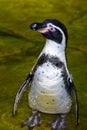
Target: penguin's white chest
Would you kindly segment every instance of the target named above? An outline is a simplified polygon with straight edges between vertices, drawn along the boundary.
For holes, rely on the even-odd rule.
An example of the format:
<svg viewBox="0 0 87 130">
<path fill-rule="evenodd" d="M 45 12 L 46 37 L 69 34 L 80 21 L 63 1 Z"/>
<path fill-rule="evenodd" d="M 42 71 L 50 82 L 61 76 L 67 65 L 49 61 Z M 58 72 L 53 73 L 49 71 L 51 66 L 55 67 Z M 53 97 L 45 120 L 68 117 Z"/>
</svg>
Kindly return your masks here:
<svg viewBox="0 0 87 130">
<path fill-rule="evenodd" d="M 65 88 L 65 87 L 61 71 L 63 70 L 60 68 L 55 67 L 49 62 L 47 62 L 42 65 L 38 67 L 34 75 L 33 80 L 31 84 L 31 88 L 29 94 L 29 103 L 31 108 L 38 110 L 42 112 L 49 113 L 66 113 L 70 110 L 71 106 L 71 101 L 70 97 L 67 92 Z"/>
</svg>

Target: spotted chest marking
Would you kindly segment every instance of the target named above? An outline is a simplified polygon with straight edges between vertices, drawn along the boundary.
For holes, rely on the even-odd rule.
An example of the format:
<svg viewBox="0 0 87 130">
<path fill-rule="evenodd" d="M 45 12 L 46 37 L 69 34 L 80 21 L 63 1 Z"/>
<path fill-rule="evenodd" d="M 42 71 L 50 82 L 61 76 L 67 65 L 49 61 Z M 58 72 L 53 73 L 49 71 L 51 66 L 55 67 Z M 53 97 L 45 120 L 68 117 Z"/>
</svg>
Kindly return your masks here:
<svg viewBox="0 0 87 130">
<path fill-rule="evenodd" d="M 67 75 L 64 64 L 56 57 L 50 56 L 43 54 L 39 59 L 34 69 L 34 76 L 31 85 L 31 87 L 29 95 L 29 99 L 30 107 L 35 109 L 35 108 L 40 111 L 50 113 L 55 113 L 68 112 L 70 110 L 71 102 L 70 98 L 65 88 L 65 87 L 67 83 Z M 65 107 L 65 111 L 64 109 Z"/>
<path fill-rule="evenodd" d="M 38 68 L 38 67 L 43 65 L 43 64 L 48 62 L 52 64 L 54 67 L 59 68 L 60 68 L 64 65 L 63 62 L 60 61 L 58 57 L 54 56 L 47 55 L 43 53 L 38 60 L 36 66 L 35 66 L 33 71 L 35 72 Z M 49 67 L 49 64 L 48 65 Z"/>
<path fill-rule="evenodd" d="M 59 69 L 54 67 L 50 62 L 45 62 L 47 63 L 42 64 L 42 66 L 38 66 L 37 70 L 35 72 L 32 83 L 31 82 L 31 87 L 29 95 L 29 103 L 31 108 L 36 109 L 42 112 L 49 113 L 63 113 L 61 112 L 65 113 L 69 111 L 70 110 L 71 102 L 70 98 L 65 88 L 65 86 L 61 71 L 63 70 L 60 67 Z M 48 66 L 49 64 L 49 68 Z"/>
<path fill-rule="evenodd" d="M 43 53 L 40 58 L 39 58 L 37 63 L 35 67 L 35 71 L 39 65 L 40 66 L 45 63 L 48 62 L 49 62 L 55 67 L 61 68 L 63 64 L 59 59 L 58 57 L 54 56 L 45 55 L 44 53 Z"/>
<path fill-rule="evenodd" d="M 36 66 L 35 65 L 33 72 L 34 70 L 34 75 L 36 71 L 37 71 L 40 66 L 41 68 L 39 69 L 41 69 L 38 73 L 37 77 L 40 77 L 38 75 L 42 76 L 40 74 L 42 73 L 44 76 L 44 72 L 49 70 L 48 75 L 50 75 L 50 72 L 55 71 L 59 72 L 57 74 L 56 72 L 56 77 L 58 77 L 59 73 L 61 73 L 61 77 L 62 77 L 64 82 L 66 85 L 67 87 L 67 74 L 65 66 L 63 62 L 59 60 L 61 59 L 57 58 L 59 57 L 47 55 L 43 53 L 38 60 Z M 55 74 L 52 73 L 54 78 Z M 52 66 L 49 67 L 50 63 Z M 44 67 L 41 66 L 44 64 Z M 48 77 L 49 76 L 45 77 L 48 78 Z"/>
<path fill-rule="evenodd" d="M 44 86 L 48 87 L 46 86 L 50 87 L 53 87 L 54 84 L 55 86 L 60 83 L 61 80 L 64 84 L 63 78 L 62 75 L 61 71 L 62 72 L 61 68 L 57 69 L 59 68 L 53 66 L 50 62 L 47 62 L 45 63 L 40 66 L 39 65 L 34 74 L 34 75 L 32 83 L 39 84 L 36 86 L 39 86 L 44 87 L 42 86 L 46 87 Z"/>
</svg>

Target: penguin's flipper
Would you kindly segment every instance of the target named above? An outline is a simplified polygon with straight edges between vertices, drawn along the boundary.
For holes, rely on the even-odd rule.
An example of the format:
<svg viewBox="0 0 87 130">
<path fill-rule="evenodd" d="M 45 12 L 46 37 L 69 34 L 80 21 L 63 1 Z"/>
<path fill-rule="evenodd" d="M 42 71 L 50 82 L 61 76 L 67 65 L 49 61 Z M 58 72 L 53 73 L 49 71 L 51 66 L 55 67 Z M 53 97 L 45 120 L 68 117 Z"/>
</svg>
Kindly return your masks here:
<svg viewBox="0 0 87 130">
<path fill-rule="evenodd" d="M 17 110 L 18 104 L 23 93 L 28 83 L 30 83 L 30 82 L 32 79 L 33 74 L 31 73 L 29 73 L 29 74 L 22 84 L 17 93 L 16 96 L 14 103 L 13 110 L 13 117 L 15 115 Z"/>
<path fill-rule="evenodd" d="M 69 81 L 69 86 L 71 89 L 71 91 L 73 94 L 75 102 L 76 114 L 76 125 L 79 125 L 79 108 L 77 95 L 76 89 L 74 83 L 71 79 L 67 80 Z"/>
</svg>

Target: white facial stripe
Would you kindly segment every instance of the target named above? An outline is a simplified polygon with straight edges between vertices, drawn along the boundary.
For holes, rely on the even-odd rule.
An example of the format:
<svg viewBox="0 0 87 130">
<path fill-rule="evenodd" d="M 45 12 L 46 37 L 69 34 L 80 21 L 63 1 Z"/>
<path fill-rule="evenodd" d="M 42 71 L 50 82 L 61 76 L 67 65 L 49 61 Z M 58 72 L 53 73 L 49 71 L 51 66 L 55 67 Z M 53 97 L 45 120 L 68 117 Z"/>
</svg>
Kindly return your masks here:
<svg viewBox="0 0 87 130">
<path fill-rule="evenodd" d="M 58 30 L 62 33 L 63 37 L 63 41 L 62 42 L 66 41 L 65 40 L 65 37 L 64 33 L 61 28 L 58 27 L 51 23 L 48 24 L 50 25 Z"/>
<path fill-rule="evenodd" d="M 55 31 L 55 27 L 52 26 L 54 25 L 52 25 L 49 23 L 48 23 L 46 28 L 42 28 L 37 30 L 42 33 L 48 32 L 48 30 L 51 30 L 52 32 Z"/>
<path fill-rule="evenodd" d="M 51 23 L 48 24 L 50 25 L 58 30 L 64 35 L 63 31 L 58 27 Z"/>
<path fill-rule="evenodd" d="M 49 29 L 50 31 L 52 26 L 54 29 L 53 31 L 56 29 L 60 31 L 62 34 L 63 38 L 62 43 L 65 42 L 65 37 L 64 33 L 61 28 L 58 27 L 51 23 L 48 23 L 46 28 L 38 29 L 38 30 L 40 33 L 44 33 L 48 32 Z"/>
</svg>

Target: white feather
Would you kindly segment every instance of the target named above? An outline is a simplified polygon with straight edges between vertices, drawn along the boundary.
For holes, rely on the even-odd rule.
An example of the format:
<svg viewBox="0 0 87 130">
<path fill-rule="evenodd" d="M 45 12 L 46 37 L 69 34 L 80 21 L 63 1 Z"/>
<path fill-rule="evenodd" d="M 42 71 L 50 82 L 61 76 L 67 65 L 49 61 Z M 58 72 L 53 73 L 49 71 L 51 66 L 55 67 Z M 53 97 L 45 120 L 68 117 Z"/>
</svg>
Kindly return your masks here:
<svg viewBox="0 0 87 130">
<path fill-rule="evenodd" d="M 43 65 L 38 67 L 37 71 L 35 73 L 33 81 L 31 85 L 31 89 L 29 95 L 29 99 L 30 107 L 34 109 L 36 109 L 42 112 L 49 113 L 65 113 L 69 111 L 71 107 L 71 100 L 64 87 L 65 86 L 64 83 L 63 79 L 61 75 L 61 69 L 54 68 L 51 63 L 48 62 L 44 64 Z"/>
<path fill-rule="evenodd" d="M 42 112 L 49 113 L 66 113 L 70 111 L 71 105 L 72 103 L 70 97 L 67 92 L 65 88 L 65 86 L 63 78 L 61 73 L 62 69 L 63 68 L 58 68 L 54 66 L 49 62 L 47 62 L 38 67 L 34 74 L 33 81 L 31 84 L 31 87 L 29 95 L 29 103 L 31 108 L 36 109 Z M 59 44 L 53 41 L 49 40 L 46 41 L 46 44 L 41 53 L 39 57 L 44 53 L 47 55 L 51 56 L 55 56 L 59 58 L 64 64 L 67 72 L 68 77 L 70 77 L 70 75 L 68 71 L 66 62 L 65 53 L 65 43 L 64 39 L 61 44 Z"/>
</svg>

